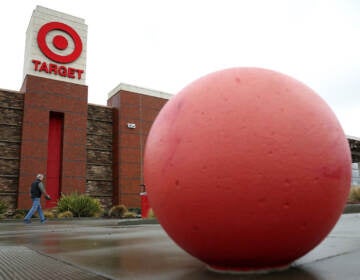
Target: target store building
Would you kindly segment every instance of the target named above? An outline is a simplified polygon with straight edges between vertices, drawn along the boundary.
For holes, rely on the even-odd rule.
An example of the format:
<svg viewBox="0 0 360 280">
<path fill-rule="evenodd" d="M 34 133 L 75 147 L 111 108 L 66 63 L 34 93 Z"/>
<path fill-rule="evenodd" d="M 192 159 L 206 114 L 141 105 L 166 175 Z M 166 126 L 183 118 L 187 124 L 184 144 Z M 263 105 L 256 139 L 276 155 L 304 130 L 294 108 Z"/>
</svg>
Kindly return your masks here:
<svg viewBox="0 0 360 280">
<path fill-rule="evenodd" d="M 82 19 L 39 6 L 34 11 L 27 31 L 24 64 L 24 78 L 20 91 L 0 90 L 0 199 L 6 200 L 12 209 L 25 209 L 30 207 L 29 187 L 38 173 L 46 173 L 45 186 L 53 199 L 45 204 L 46 208 L 54 207 L 61 194 L 67 194 L 75 192 L 84 193 L 99 199 L 105 208 L 109 208 L 113 205 L 123 204 L 131 208 L 140 207 L 141 199 L 139 195 L 143 182 L 143 156 L 146 137 L 155 118 L 171 95 L 161 92 L 124 84 L 120 84 L 108 95 L 107 106 L 88 104 L 88 88 L 86 84 L 86 60 L 87 26 Z M 357 172 L 360 159 L 360 138 L 348 138 Z"/>
<path fill-rule="evenodd" d="M 140 186 L 143 182 L 142 169 L 143 150 L 147 134 L 157 114 L 170 97 L 170 94 L 124 84 L 120 84 L 109 94 L 107 106 L 88 104 L 88 88 L 86 84 L 86 56 L 87 26 L 82 19 L 42 7 L 38 5 L 33 13 L 26 35 L 26 46 L 24 64 L 24 79 L 20 91 L 0 90 L 0 198 L 7 201 L 12 209 L 24 209 L 30 207 L 29 188 L 37 173 L 44 173 L 46 189 L 53 199 L 46 202 L 45 207 L 50 208 L 56 206 L 56 202 L 62 193 L 67 194 L 75 192 L 84 193 L 99 199 L 105 208 L 122 203 L 129 207 L 140 207 Z"/>
</svg>

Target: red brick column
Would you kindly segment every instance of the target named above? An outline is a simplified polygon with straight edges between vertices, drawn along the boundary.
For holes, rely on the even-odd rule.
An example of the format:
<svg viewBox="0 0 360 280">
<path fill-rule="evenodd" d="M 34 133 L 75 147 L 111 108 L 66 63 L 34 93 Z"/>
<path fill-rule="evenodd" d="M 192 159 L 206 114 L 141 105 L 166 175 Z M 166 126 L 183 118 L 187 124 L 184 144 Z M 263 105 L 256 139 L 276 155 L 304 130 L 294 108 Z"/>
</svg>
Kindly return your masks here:
<svg viewBox="0 0 360 280">
<path fill-rule="evenodd" d="M 124 90 L 120 90 L 108 99 L 108 106 L 114 107 L 113 132 L 113 183 L 113 193 L 114 195 L 113 204 L 124 204 L 128 207 L 140 207 L 141 203 L 139 194 L 141 189 L 139 185 L 144 183 L 143 178 L 143 157 L 146 139 L 147 135 L 156 116 L 167 101 L 166 99 Z M 127 123 L 135 124 L 136 128 L 129 128 Z"/>
<path fill-rule="evenodd" d="M 87 119 L 87 86 L 70 83 L 27 75 L 24 81 L 22 89 L 25 95 L 24 102 L 24 108 L 22 132 L 22 136 L 18 198 L 18 209 L 28 208 L 31 204 L 29 197 L 29 186 L 34 179 L 37 173 L 46 173 L 47 164 L 48 134 L 50 112 L 60 112 L 64 114 L 63 150 L 61 185 L 61 193 L 68 193 L 76 191 L 81 193 L 85 192 L 86 184 L 86 141 Z"/>
</svg>

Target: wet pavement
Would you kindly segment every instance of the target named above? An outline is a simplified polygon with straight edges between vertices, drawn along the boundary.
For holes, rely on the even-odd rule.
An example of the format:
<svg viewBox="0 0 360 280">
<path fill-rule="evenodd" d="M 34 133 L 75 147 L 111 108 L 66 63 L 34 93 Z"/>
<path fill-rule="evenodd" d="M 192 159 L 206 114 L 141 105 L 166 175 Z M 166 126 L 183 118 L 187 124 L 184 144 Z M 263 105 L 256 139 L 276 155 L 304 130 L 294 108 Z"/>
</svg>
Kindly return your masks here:
<svg viewBox="0 0 360 280">
<path fill-rule="evenodd" d="M 132 280 L 137 279 L 152 280 L 173 279 L 177 280 L 228 279 L 263 279 L 330 280 L 334 279 L 351 280 L 360 279 L 360 214 L 347 214 L 342 216 L 334 229 L 322 243 L 306 255 L 295 262 L 288 270 L 264 275 L 230 275 L 218 274 L 207 270 L 206 265 L 189 255 L 176 245 L 166 234 L 158 224 L 144 224 L 138 221 L 130 222 L 130 224 L 121 223 L 117 220 L 54 220 L 42 225 L 34 219 L 32 224 L 25 225 L 20 222 L 0 222 L 0 279 L 91 279 L 95 280 L 108 279 L 117 279 Z"/>
</svg>

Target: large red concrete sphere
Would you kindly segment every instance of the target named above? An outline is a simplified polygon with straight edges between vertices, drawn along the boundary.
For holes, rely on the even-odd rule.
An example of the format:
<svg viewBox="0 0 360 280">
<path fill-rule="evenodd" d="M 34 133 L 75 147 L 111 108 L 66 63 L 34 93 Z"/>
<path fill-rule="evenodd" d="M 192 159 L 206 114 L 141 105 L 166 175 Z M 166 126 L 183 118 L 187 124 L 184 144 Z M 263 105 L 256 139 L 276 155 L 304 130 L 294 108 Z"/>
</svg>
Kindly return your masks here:
<svg viewBox="0 0 360 280">
<path fill-rule="evenodd" d="M 250 271 L 286 267 L 293 261 L 308 252 L 324 239 L 336 223 L 341 214 L 349 192 L 351 173 L 351 157 L 347 140 L 337 119 L 326 103 L 308 87 L 295 79 L 273 71 L 256 68 L 234 68 L 213 73 L 199 79 L 187 86 L 164 106 L 155 121 L 148 136 L 145 153 L 144 172 L 150 203 L 159 221 L 167 233 L 178 245 L 216 270 Z"/>
</svg>

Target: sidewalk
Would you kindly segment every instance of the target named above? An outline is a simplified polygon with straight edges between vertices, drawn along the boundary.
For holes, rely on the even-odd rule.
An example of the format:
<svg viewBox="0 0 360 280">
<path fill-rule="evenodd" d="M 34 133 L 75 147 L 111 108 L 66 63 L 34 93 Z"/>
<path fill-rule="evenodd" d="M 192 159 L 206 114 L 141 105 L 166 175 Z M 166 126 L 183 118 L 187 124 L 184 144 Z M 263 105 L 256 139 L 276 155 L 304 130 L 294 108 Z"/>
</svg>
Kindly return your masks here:
<svg viewBox="0 0 360 280">
<path fill-rule="evenodd" d="M 264 279 L 327 280 L 338 279 L 345 280 L 360 279 L 360 214 L 345 214 L 341 218 L 335 228 L 319 246 L 295 262 L 291 268 L 283 272 L 264 275 L 240 276 L 216 274 L 207 270 L 205 265 L 182 250 L 170 239 L 158 224 L 144 224 L 136 221 L 125 224 L 115 220 L 54 220 L 42 225 L 34 219 L 31 225 L 25 225 L 19 222 L 10 222 L 0 223 L 0 279 L 90 279 L 94 280 L 113 279 L 133 280 L 138 279 L 151 280 L 174 279 L 178 280 L 227 279 Z"/>
</svg>

